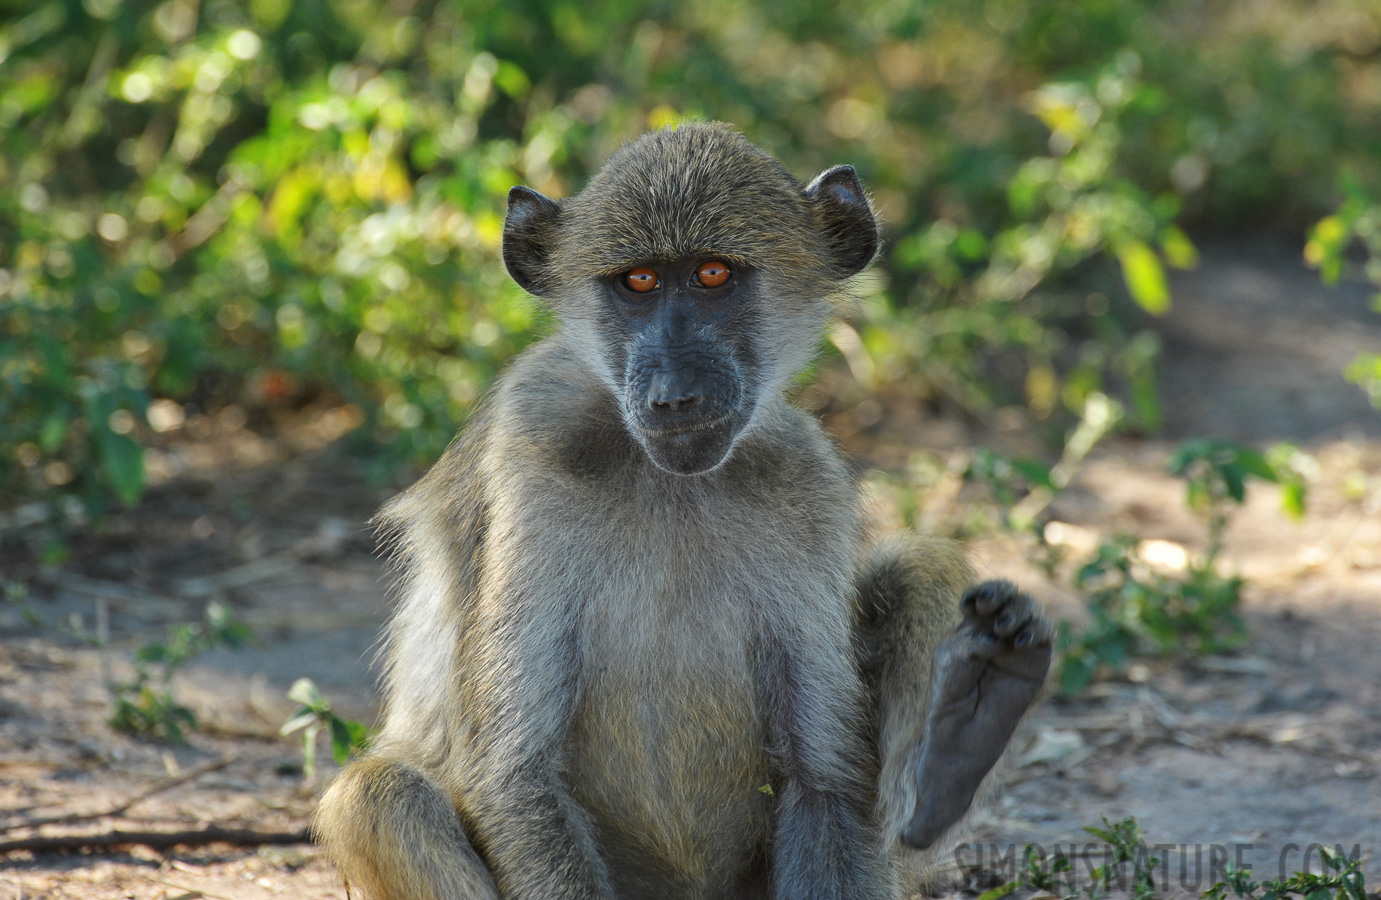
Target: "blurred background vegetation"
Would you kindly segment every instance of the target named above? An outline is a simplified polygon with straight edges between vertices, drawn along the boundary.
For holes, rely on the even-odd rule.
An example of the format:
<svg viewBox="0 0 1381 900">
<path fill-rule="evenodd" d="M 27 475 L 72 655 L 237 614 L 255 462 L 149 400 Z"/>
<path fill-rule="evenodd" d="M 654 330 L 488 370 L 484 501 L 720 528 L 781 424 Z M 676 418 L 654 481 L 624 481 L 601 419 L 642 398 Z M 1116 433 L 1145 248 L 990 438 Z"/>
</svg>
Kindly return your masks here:
<svg viewBox="0 0 1381 900">
<path fill-rule="evenodd" d="M 1287 235 L 1335 279 L 1356 245 L 1381 246 L 1381 5 L 1373 0 L 1194 2 L 1187 0 L 858 0 L 849 4 L 774 0 L 583 4 L 567 0 L 161 0 L 0 1 L 0 508 L 44 492 L 71 495 L 93 512 L 138 502 L 145 485 L 144 446 L 191 415 L 234 405 L 255 412 L 323 405 L 380 473 L 436 457 L 505 359 L 542 331 L 543 313 L 508 280 L 497 255 L 507 188 L 521 182 L 556 196 L 571 194 L 621 141 L 689 116 L 730 121 L 804 178 L 838 161 L 856 165 L 888 224 L 888 247 L 829 345 L 870 391 L 900 383 L 924 400 L 976 412 L 1018 403 L 1057 437 L 1085 418 L 1090 397 L 1120 398 L 1122 426 L 1153 433 L 1158 423 L 1154 373 L 1156 342 L 1143 323 L 1170 303 L 1164 267 L 1194 265 L 1194 233 L 1246 229 Z M 1381 357 L 1358 360 L 1353 377 L 1381 392 Z"/>
</svg>

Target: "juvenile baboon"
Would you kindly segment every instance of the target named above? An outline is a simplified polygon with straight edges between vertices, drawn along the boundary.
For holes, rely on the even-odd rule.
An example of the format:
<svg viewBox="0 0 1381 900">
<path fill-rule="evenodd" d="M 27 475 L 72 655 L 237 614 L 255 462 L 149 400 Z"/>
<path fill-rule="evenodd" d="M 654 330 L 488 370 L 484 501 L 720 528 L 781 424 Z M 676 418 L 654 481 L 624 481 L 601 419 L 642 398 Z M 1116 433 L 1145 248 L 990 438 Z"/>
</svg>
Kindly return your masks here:
<svg viewBox="0 0 1381 900">
<path fill-rule="evenodd" d="M 559 203 L 519 186 L 510 193 L 502 256 L 515 281 L 553 306 L 557 331 L 516 359 L 442 461 L 380 516 L 402 575 L 402 600 L 387 634 L 384 723 L 368 754 L 350 765 L 322 799 L 315 830 L 350 885 L 374 900 L 673 898 L 893 899 L 903 891 L 909 863 L 961 817 L 1045 678 L 1051 630 L 1036 605 L 1005 581 L 974 586 L 960 549 L 944 541 L 908 535 L 865 546 L 855 483 L 817 421 L 788 404 L 783 392 L 810 358 L 829 314 L 828 296 L 874 257 L 877 221 L 852 168 L 834 167 L 803 187 L 780 164 L 723 125 L 689 125 L 648 135 L 617 152 L 581 194 Z"/>
</svg>

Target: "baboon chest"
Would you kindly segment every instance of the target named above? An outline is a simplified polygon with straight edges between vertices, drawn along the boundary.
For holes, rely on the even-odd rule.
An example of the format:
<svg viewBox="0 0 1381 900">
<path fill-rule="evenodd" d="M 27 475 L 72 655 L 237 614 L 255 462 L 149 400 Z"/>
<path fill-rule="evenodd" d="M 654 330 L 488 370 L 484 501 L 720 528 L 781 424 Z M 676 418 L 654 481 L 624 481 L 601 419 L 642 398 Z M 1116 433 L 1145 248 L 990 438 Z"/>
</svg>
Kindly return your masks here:
<svg viewBox="0 0 1381 900">
<path fill-rule="evenodd" d="M 603 848 L 607 854 L 659 865 L 691 881 L 720 877 L 745 861 L 768 830 L 773 798 L 764 788 L 770 780 L 766 726 L 756 693 L 752 652 L 754 625 L 779 590 L 816 591 L 799 567 L 786 566 L 774 534 L 730 538 L 670 519 L 633 539 L 626 531 L 591 562 L 580 622 L 581 675 L 576 715 L 568 744 L 568 777 L 573 793 L 594 817 L 601 833 L 624 846 Z"/>
</svg>

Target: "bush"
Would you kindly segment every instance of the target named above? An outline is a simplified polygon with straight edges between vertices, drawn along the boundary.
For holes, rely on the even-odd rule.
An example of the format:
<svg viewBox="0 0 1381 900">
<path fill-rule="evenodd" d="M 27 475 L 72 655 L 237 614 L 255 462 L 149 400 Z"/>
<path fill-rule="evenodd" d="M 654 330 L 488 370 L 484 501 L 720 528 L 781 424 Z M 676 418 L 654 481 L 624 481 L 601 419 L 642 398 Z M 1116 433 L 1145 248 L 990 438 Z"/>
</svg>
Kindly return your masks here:
<svg viewBox="0 0 1381 900">
<path fill-rule="evenodd" d="M 32 5 L 0 27 L 0 421 L 0 488 L 9 497 L 52 488 L 81 494 L 92 507 L 136 502 L 144 486 L 141 456 L 152 398 L 197 405 L 329 402 L 358 408 L 362 438 L 390 463 L 434 458 L 503 360 L 541 331 L 541 313 L 507 281 L 497 256 L 505 189 L 520 181 L 557 195 L 571 192 L 621 140 L 688 115 L 730 120 L 804 176 L 835 161 L 853 161 L 872 190 L 895 239 L 856 322 L 882 371 L 923 372 L 919 385 L 974 407 L 1015 383 L 1038 417 L 1078 409 L 1108 371 L 1140 393 L 1146 426 L 1155 427 L 1146 344 L 1106 314 L 1108 299 L 1058 288 L 1063 274 L 1100 253 L 1118 262 L 1131 298 L 1152 311 L 1168 302 L 1160 263 L 1192 261 L 1181 226 L 1315 217 L 1328 208 L 1334 168 L 1349 159 L 1364 184 L 1376 183 L 1378 133 L 1370 125 L 1378 14 L 1337 2 L 1300 12 L 1282 4 L 1246 23 L 1232 10 L 1133 0 L 1033 5 L 997 0 L 836 5 L 727 0 L 676 6 L 615 1 L 586 9 L 562 0 L 385 4 L 379 0 L 88 0 Z M 996 347 L 1024 373 L 1004 385 L 976 351 Z"/>
</svg>

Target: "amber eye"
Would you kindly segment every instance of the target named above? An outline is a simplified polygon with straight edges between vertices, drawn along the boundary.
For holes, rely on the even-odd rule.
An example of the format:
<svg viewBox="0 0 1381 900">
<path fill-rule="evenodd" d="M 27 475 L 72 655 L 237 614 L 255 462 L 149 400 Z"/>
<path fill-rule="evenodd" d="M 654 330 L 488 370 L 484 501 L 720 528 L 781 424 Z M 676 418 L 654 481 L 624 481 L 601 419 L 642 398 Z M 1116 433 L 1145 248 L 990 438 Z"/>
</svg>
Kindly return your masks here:
<svg viewBox="0 0 1381 900">
<path fill-rule="evenodd" d="M 648 268 L 639 268 L 626 273 L 623 277 L 624 286 L 635 292 L 642 293 L 648 292 L 659 286 L 660 278 L 656 272 Z"/>
<path fill-rule="evenodd" d="M 728 281 L 730 274 L 727 264 L 717 260 L 711 260 L 701 264 L 696 273 L 696 280 L 701 286 L 713 288 L 721 286 Z"/>
</svg>

